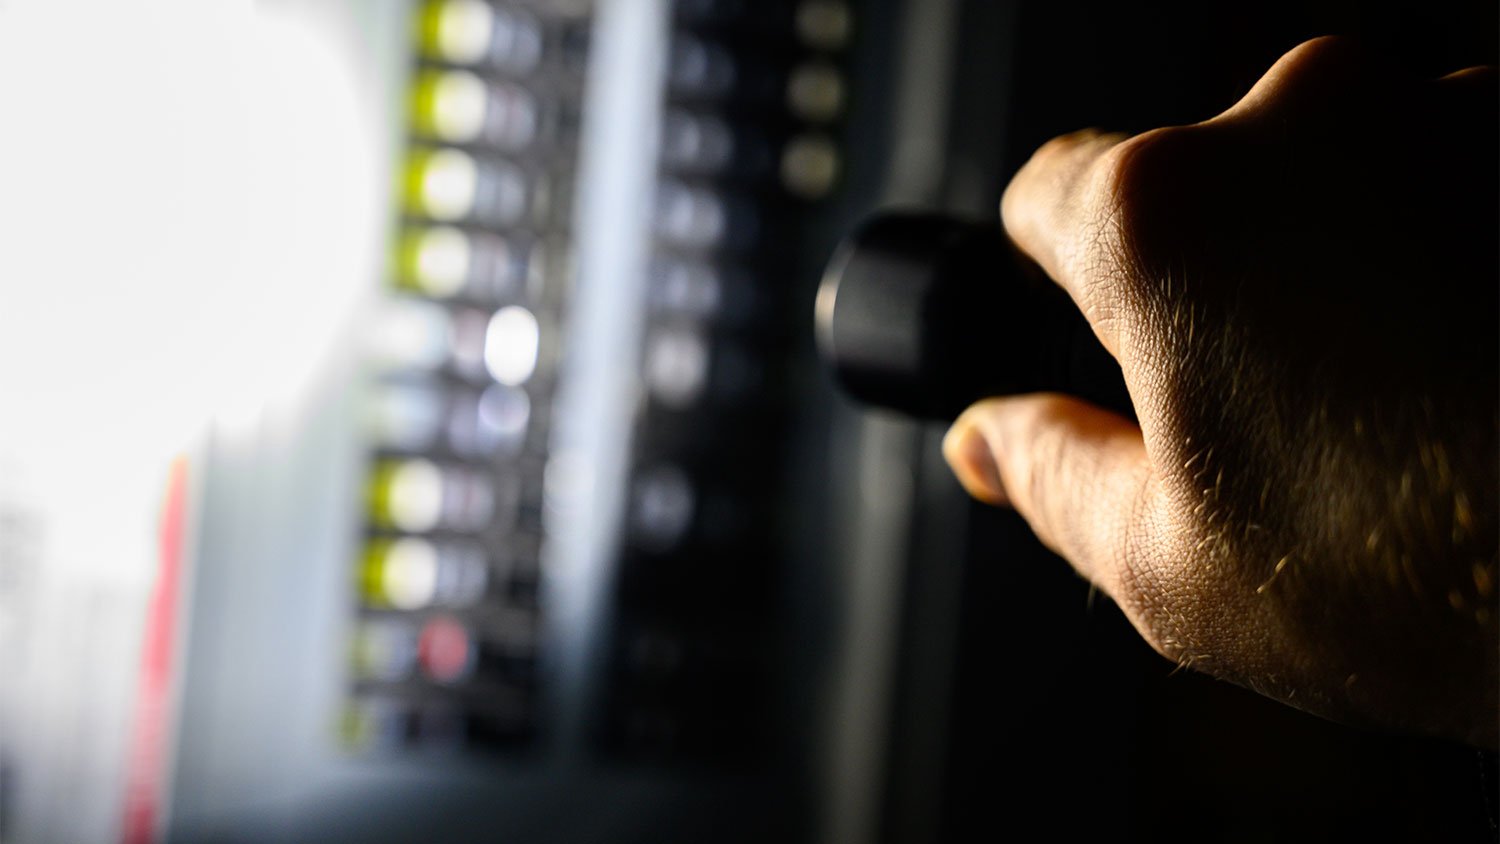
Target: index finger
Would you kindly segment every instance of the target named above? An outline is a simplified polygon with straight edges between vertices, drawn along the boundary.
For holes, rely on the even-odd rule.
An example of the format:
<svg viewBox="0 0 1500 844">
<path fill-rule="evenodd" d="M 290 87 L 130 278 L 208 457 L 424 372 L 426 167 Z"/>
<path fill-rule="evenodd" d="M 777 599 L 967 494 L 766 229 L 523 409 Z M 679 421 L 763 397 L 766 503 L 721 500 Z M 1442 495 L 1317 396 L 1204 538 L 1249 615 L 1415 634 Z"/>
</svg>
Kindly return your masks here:
<svg viewBox="0 0 1500 844">
<path fill-rule="evenodd" d="M 1109 287 L 1113 273 L 1105 245 L 1112 228 L 1119 223 L 1112 210 L 1109 155 L 1128 135 L 1085 130 L 1056 138 L 1041 147 L 1012 179 L 1001 199 L 1001 219 L 1013 242 L 1039 264 L 1048 275 L 1069 293 L 1110 353 L 1118 359 L 1117 338 L 1111 324 L 1115 306 Z"/>
</svg>

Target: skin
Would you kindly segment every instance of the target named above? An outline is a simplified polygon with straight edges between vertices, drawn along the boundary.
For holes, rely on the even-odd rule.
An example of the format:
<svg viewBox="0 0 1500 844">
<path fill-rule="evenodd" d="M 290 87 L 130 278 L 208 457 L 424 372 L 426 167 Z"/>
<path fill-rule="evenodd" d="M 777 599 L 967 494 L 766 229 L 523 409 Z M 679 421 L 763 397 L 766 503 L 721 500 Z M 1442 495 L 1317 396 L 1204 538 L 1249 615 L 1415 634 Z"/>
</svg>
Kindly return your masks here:
<svg viewBox="0 0 1500 844">
<path fill-rule="evenodd" d="M 1500 465 L 1500 345 L 1497 341 L 1497 84 L 1493 69 L 1472 69 L 1435 80 L 1404 77 L 1349 41 L 1327 38 L 1303 43 L 1280 59 L 1241 101 L 1209 121 L 1127 137 L 1082 131 L 1043 146 L 1007 187 L 1000 210 L 1008 233 L 1072 298 L 1122 368 L 1140 424 L 1057 393 L 989 399 L 966 410 L 945 438 L 944 453 L 963 487 L 982 501 L 1015 507 L 1044 542 L 1117 602 L 1146 641 L 1163 656 L 1309 711 L 1346 723 L 1436 735 L 1495 749 L 1500 718 L 1497 582 L 1497 469 Z"/>
</svg>

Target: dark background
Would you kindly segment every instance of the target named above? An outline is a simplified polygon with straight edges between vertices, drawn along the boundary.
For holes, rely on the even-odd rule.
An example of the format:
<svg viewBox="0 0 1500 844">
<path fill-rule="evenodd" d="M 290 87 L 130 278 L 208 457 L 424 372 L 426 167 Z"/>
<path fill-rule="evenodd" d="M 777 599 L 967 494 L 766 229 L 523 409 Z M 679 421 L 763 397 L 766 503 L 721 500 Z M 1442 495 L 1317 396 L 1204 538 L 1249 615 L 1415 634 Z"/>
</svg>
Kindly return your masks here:
<svg viewBox="0 0 1500 844">
<path fill-rule="evenodd" d="M 971 504 L 965 545 L 958 671 L 946 705 L 949 742 L 941 793 L 941 840 L 1001 840 L 1027 828 L 1057 839 L 1264 841 L 1386 840 L 1491 841 L 1495 834 L 1486 803 L 1494 799 L 1495 781 L 1482 778 L 1480 756 L 1471 749 L 1431 741 L 1374 734 L 1331 724 L 1189 671 L 1179 671 L 1145 647 L 1108 598 L 1092 596 L 1066 565 L 1040 548 L 1015 515 Z M 1041 142 L 1084 126 L 1131 131 L 1204 120 L 1238 100 L 1279 56 L 1303 40 L 1323 34 L 1354 34 L 1423 75 L 1496 62 L 1496 3 L 1022 4 L 1008 64 L 985 45 L 1001 17 L 994 3 L 966 3 L 955 82 L 954 157 L 983 162 L 996 176 L 989 198 L 995 208 L 1004 182 Z M 932 831 L 903 825 L 912 809 L 899 763 L 893 767 L 886 833 L 890 840 L 921 840 Z M 1003 144 L 993 126 L 995 79 L 1007 72 L 1010 88 Z M 907 718 L 942 717 L 911 696 L 903 710 Z M 917 630 L 935 621 L 908 611 L 906 624 Z M 922 589 L 922 561 L 914 560 L 912 590 Z"/>
</svg>

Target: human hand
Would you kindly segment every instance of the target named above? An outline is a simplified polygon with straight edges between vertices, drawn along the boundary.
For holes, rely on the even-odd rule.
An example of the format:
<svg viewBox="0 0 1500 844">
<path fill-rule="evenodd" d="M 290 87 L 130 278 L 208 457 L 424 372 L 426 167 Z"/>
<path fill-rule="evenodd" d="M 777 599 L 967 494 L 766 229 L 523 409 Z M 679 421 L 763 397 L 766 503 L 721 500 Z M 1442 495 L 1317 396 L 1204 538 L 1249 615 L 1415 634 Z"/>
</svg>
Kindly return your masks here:
<svg viewBox="0 0 1500 844">
<path fill-rule="evenodd" d="M 1329 38 L 1306 42 L 1282 57 L 1241 101 L 1210 121 L 1129 137 L 1081 132 L 1051 141 L 1018 173 L 1002 199 L 1002 219 L 1012 239 L 1067 291 L 1122 369 L 1140 426 L 1076 399 L 1048 394 L 985 400 L 965 411 L 944 440 L 944 454 L 967 490 L 984 501 L 1014 505 L 1043 541 L 1116 601 L 1150 646 L 1169 658 L 1334 720 L 1452 737 L 1495 748 L 1500 717 L 1497 573 L 1500 371 L 1497 337 L 1497 88 L 1493 69 L 1471 69 L 1435 81 L 1401 78 L 1348 41 Z"/>
</svg>

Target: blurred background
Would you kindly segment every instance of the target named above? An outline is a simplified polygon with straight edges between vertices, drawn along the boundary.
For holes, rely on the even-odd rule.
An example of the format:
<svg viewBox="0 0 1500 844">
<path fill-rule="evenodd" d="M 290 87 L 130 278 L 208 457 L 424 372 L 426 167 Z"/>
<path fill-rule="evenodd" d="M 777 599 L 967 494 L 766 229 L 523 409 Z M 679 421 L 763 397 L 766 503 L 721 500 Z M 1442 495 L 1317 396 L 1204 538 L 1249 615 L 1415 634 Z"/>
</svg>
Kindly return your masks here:
<svg viewBox="0 0 1500 844">
<path fill-rule="evenodd" d="M 859 408 L 837 395 L 812 350 L 812 293 L 837 239 L 872 208 L 898 203 L 989 217 L 1009 174 L 1048 137 L 1088 125 L 1129 131 L 1202 119 L 1233 103 L 1283 51 L 1314 34 L 1361 32 L 1424 73 L 1497 60 L 1494 3 L 1091 4 L 988 0 L 3 0 L 0 15 L 0 410 L 0 840 L 7 842 L 924 842 L 1045 837 L 1215 841 L 1486 840 L 1494 835 L 1473 751 L 1337 727 L 1168 665 L 1138 641 L 1118 612 L 1037 545 L 1015 516 L 969 504 L 937 455 L 942 428 Z"/>
</svg>

